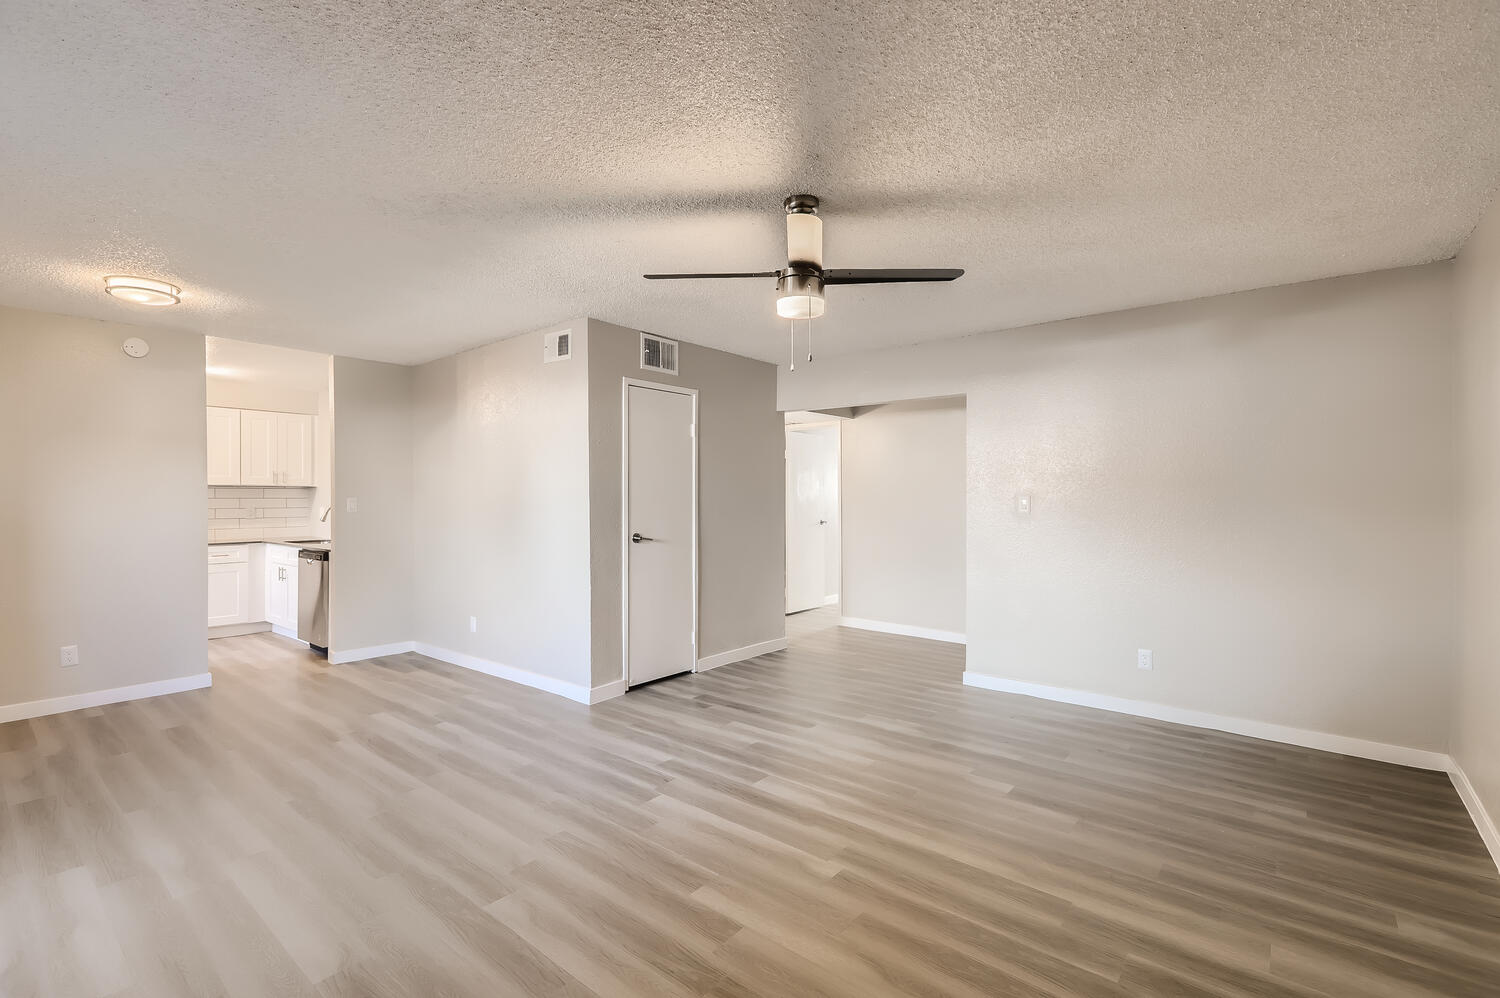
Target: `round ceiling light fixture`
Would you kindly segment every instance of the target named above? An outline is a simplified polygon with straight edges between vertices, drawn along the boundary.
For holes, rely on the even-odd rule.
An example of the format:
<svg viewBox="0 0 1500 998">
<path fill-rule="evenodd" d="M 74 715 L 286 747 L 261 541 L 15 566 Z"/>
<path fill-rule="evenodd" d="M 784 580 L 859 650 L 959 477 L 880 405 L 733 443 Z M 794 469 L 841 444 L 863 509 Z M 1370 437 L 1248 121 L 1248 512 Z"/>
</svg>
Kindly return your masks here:
<svg viewBox="0 0 1500 998">
<path fill-rule="evenodd" d="M 134 304 L 156 307 L 173 305 L 180 302 L 181 289 L 169 283 L 134 276 L 106 276 L 104 280 L 105 292 L 113 297 Z"/>
</svg>

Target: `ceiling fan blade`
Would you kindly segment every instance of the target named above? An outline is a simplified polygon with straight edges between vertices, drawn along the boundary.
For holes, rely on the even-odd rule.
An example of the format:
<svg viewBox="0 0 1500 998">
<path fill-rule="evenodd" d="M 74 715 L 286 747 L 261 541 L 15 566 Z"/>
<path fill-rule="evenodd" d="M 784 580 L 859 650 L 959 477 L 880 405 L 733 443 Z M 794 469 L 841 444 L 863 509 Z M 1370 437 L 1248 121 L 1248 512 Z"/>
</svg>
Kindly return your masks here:
<svg viewBox="0 0 1500 998">
<path fill-rule="evenodd" d="M 875 284 L 926 282 L 945 282 L 955 280 L 964 274 L 964 269 L 919 268 L 915 269 L 832 269 L 824 271 L 823 284 L 830 285 Z"/>
<path fill-rule="evenodd" d="M 728 279 L 778 277 L 780 272 L 774 271 L 768 272 L 740 273 L 697 273 L 675 274 L 649 274 L 643 275 L 645 279 L 652 280 L 699 279 Z"/>
</svg>

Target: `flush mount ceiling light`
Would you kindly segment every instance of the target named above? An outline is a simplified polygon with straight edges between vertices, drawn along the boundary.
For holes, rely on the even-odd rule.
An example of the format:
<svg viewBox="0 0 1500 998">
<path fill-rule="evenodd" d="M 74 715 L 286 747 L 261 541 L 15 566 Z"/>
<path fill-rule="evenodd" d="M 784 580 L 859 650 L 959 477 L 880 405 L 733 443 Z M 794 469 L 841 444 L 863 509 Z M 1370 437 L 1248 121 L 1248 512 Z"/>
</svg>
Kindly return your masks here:
<svg viewBox="0 0 1500 998">
<path fill-rule="evenodd" d="M 104 280 L 106 294 L 129 303 L 155 307 L 172 305 L 180 302 L 181 289 L 174 285 L 165 282 L 130 276 L 106 276 Z"/>
<path fill-rule="evenodd" d="M 786 212 L 788 259 L 786 269 L 765 272 L 663 274 L 644 274 L 647 280 L 680 279 L 775 278 L 777 290 L 776 312 L 780 318 L 811 320 L 825 315 L 824 287 L 830 285 L 948 282 L 963 276 L 964 270 L 955 268 L 881 269 L 824 269 L 822 257 L 822 220 L 818 217 L 819 199 L 813 195 L 799 194 L 786 198 L 783 207 Z M 811 326 L 810 322 L 808 359 L 812 360 L 811 343 Z M 795 370 L 794 355 L 791 368 Z"/>
</svg>

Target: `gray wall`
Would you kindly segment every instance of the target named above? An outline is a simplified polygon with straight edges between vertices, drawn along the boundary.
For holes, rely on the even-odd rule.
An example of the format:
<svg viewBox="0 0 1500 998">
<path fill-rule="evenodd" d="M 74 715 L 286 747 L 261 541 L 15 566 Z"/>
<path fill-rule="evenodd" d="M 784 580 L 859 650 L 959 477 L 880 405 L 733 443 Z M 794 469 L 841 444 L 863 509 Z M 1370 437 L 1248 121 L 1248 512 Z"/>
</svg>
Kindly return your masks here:
<svg viewBox="0 0 1500 998">
<path fill-rule="evenodd" d="M 1457 259 L 1463 386 L 1463 459 L 1466 472 L 1464 521 L 1465 597 L 1463 656 L 1458 683 L 1451 754 L 1470 780 L 1493 821 L 1500 821 L 1500 206 L 1494 204 Z"/>
<path fill-rule="evenodd" d="M 843 588 L 840 611 L 843 616 L 957 633 L 965 631 L 966 578 L 965 573 L 965 403 L 961 397 L 896 403 L 859 410 L 856 418 L 842 423 L 842 486 Z"/>
<path fill-rule="evenodd" d="M 413 565 L 412 367 L 336 357 L 333 363 L 333 547 L 330 619 L 330 654 L 413 640 Z M 347 512 L 347 500 L 358 498 L 358 512 Z"/>
<path fill-rule="evenodd" d="M 414 423 L 415 499 L 415 628 L 409 638 L 583 686 L 590 686 L 589 502 L 587 333 L 585 319 L 554 328 L 572 328 L 572 360 L 543 365 L 543 331 L 511 338 L 421 366 L 415 370 Z M 469 616 L 478 617 L 478 632 L 469 632 Z"/>
<path fill-rule="evenodd" d="M 805 409 L 960 394 L 967 395 L 968 669 L 992 675 L 1425 749 L 1445 748 L 1457 652 L 1457 461 L 1451 264 L 1444 263 L 1198 300 L 867 354 L 828 358 L 779 376 L 779 407 Z M 1034 496 L 1031 517 L 1018 517 L 1013 500 L 1022 491 Z M 1155 670 L 1136 669 L 1136 648 L 1154 649 Z"/>
<path fill-rule="evenodd" d="M 206 668 L 205 435 L 204 339 L 200 336 L 0 307 L 0 461 L 8 486 L 0 490 L 0 529 L 8 562 L 0 576 L 0 632 L 5 638 L 0 670 L 0 706 L 204 673 Z M 146 338 L 152 350 L 145 359 L 130 359 L 121 350 L 122 342 L 131 335 Z M 67 669 L 59 668 L 59 647 L 77 643 L 81 664 Z"/>
<path fill-rule="evenodd" d="M 598 685 L 621 678 L 621 391 L 624 376 L 699 389 L 700 658 L 784 637 L 784 422 L 776 407 L 776 371 L 769 364 L 688 343 L 681 343 L 678 377 L 640 370 L 638 331 L 591 319 L 589 325 L 589 445 L 593 615 L 593 683 Z"/>
</svg>

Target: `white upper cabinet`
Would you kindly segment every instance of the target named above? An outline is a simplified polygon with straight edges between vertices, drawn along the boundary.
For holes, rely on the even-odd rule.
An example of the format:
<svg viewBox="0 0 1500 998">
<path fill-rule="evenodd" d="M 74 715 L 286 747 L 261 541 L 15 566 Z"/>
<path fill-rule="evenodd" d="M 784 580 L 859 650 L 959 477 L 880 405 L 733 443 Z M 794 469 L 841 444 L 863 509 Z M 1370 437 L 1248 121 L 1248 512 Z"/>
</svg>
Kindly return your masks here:
<svg viewBox="0 0 1500 998">
<path fill-rule="evenodd" d="M 314 486 L 314 415 L 207 407 L 208 485 L 269 486 Z"/>
<path fill-rule="evenodd" d="M 276 413 L 277 464 L 278 486 L 310 486 L 314 484 L 313 454 L 313 419 L 312 415 L 289 413 Z"/>
<path fill-rule="evenodd" d="M 277 413 L 243 409 L 241 413 L 240 486 L 275 486 L 281 484 L 277 479 L 278 468 L 277 459 Z"/>
<path fill-rule="evenodd" d="M 241 431 L 240 410 L 220 407 L 207 407 L 207 485 L 239 485 L 241 474 Z"/>
</svg>

